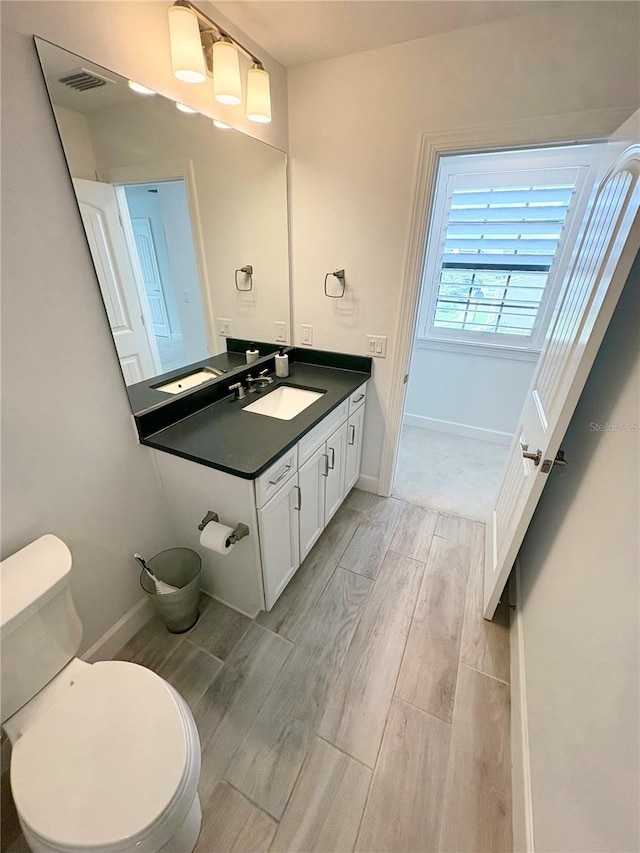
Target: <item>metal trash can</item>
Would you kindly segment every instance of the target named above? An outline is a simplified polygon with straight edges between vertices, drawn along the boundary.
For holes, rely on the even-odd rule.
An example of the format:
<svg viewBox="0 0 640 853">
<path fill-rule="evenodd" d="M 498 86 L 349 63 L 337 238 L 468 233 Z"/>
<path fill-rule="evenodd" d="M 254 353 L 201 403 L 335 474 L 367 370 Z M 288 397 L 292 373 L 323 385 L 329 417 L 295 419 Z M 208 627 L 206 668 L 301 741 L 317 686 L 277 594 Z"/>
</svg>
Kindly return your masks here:
<svg viewBox="0 0 640 853">
<path fill-rule="evenodd" d="M 153 581 L 143 570 L 140 574 L 140 584 L 149 597 L 154 607 L 164 622 L 168 630 L 173 633 L 182 633 L 193 627 L 198 620 L 199 614 L 201 559 L 197 553 L 187 548 L 179 547 L 165 550 L 152 557 L 147 563 L 158 579 L 178 588 L 175 592 L 157 594 Z"/>
</svg>

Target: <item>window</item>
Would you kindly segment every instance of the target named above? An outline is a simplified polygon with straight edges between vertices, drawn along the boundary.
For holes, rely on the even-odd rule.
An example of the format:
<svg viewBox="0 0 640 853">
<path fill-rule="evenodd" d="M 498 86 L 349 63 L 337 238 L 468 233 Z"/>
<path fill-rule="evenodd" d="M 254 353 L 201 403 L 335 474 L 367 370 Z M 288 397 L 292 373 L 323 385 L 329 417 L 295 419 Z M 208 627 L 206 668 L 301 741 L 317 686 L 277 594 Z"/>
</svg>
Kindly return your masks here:
<svg viewBox="0 0 640 853">
<path fill-rule="evenodd" d="M 595 163 L 602 148 L 594 144 L 543 150 L 456 156 L 441 158 L 426 254 L 419 336 L 492 345 L 534 349 L 540 346 L 548 320 L 596 175 Z"/>
</svg>

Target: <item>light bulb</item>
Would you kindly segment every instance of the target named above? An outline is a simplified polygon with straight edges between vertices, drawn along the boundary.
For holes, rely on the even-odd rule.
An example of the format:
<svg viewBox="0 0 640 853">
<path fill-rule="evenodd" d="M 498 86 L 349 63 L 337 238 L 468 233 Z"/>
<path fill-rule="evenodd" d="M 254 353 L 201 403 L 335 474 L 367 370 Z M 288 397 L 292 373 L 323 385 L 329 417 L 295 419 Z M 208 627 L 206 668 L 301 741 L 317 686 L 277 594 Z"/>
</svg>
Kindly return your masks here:
<svg viewBox="0 0 640 853">
<path fill-rule="evenodd" d="M 255 63 L 248 73 L 247 84 L 247 117 L 249 120 L 261 123 L 269 123 L 271 119 L 270 85 L 268 73 L 260 66 Z"/>
<path fill-rule="evenodd" d="M 222 39 L 215 42 L 213 46 L 213 83 L 214 97 L 218 102 L 228 105 L 239 105 L 242 100 L 242 94 L 238 54 L 237 49 L 230 41 Z"/>
<path fill-rule="evenodd" d="M 143 85 L 131 80 L 128 80 L 128 85 L 130 89 L 138 94 L 145 95 L 145 96 L 158 94 L 153 90 L 144 86 Z"/>
<path fill-rule="evenodd" d="M 188 8 L 174 5 L 169 10 L 169 28 L 173 71 L 175 76 L 182 81 L 190 83 L 200 83 L 206 80 L 206 66 L 200 38 L 200 31 L 196 14 Z"/>
</svg>

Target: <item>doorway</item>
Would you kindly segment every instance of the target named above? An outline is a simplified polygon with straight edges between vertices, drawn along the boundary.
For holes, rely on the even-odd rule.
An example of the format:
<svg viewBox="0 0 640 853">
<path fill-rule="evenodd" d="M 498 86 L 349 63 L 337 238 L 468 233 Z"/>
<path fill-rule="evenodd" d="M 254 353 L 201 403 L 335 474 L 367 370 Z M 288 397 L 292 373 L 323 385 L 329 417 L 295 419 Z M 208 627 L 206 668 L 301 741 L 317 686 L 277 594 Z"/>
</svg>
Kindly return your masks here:
<svg viewBox="0 0 640 853">
<path fill-rule="evenodd" d="M 422 276 L 393 494 L 411 502 L 486 522 L 495 500 L 513 435 L 600 167 L 603 145 L 589 143 L 538 148 L 446 155 L 439 158 L 428 230 L 423 239 Z"/>
<path fill-rule="evenodd" d="M 146 301 L 151 322 L 151 330 L 160 359 L 163 373 L 180 368 L 201 358 L 203 353 L 207 354 L 207 337 L 203 317 L 197 264 L 191 233 L 186 190 L 183 179 L 123 185 L 124 197 L 133 235 L 132 250 L 137 258 L 143 290 L 142 296 Z"/>
</svg>

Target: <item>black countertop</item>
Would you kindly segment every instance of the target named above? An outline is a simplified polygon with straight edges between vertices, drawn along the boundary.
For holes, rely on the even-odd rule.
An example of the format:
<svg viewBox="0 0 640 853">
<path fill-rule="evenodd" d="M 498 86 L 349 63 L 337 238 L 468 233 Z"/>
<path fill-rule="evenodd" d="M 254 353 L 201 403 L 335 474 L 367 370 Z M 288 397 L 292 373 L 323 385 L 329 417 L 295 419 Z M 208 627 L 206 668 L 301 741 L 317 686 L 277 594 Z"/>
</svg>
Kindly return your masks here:
<svg viewBox="0 0 640 853">
<path fill-rule="evenodd" d="M 226 397 L 170 426 L 141 439 L 143 444 L 246 479 L 255 479 L 281 455 L 291 447 L 371 376 L 371 369 L 365 371 L 294 362 L 290 366 L 290 376 L 283 379 L 274 378 L 274 382 L 254 394 L 247 394 L 243 400 Z M 282 384 L 326 392 L 322 397 L 291 420 L 283 420 L 242 410 L 242 409 Z"/>
</svg>

